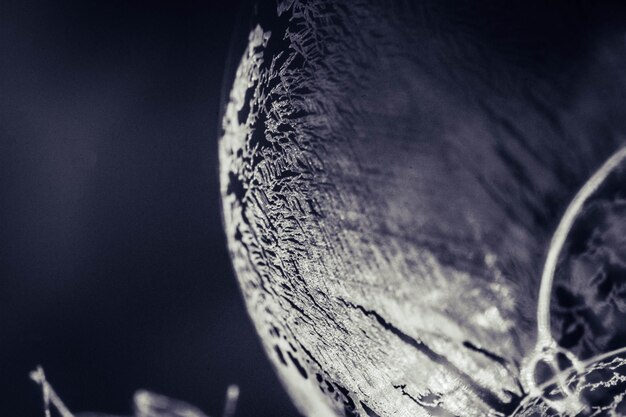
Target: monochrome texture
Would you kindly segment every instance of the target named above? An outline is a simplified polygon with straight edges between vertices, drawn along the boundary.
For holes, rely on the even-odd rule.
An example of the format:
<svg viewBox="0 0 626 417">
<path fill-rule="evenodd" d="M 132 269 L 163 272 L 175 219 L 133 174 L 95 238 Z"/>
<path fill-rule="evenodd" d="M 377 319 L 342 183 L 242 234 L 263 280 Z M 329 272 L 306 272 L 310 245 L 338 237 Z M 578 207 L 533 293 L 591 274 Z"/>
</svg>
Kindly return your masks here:
<svg viewBox="0 0 626 417">
<path fill-rule="evenodd" d="M 133 399 L 134 417 L 209 417 L 199 409 L 185 402 L 144 390 L 136 391 Z M 39 367 L 29 375 L 33 381 L 40 385 L 43 395 L 43 409 L 45 417 L 56 415 L 60 417 L 122 417 L 98 412 L 88 412 L 72 413 L 57 394 L 45 375 L 43 368 Z M 234 417 L 237 402 L 239 394 L 239 388 L 235 385 L 230 385 L 226 393 L 226 399 L 223 412 L 220 417 Z"/>
<path fill-rule="evenodd" d="M 356 1 L 350 3 L 294 0 L 280 2 L 252 29 L 226 105 L 219 148 L 224 221 L 231 255 L 248 309 L 267 352 L 301 411 L 308 416 L 505 416 L 527 403 L 519 369 L 535 342 L 537 298 L 545 253 L 561 214 L 580 186 L 623 143 L 624 119 L 617 104 L 624 101 L 623 46 L 603 39 L 602 47 L 562 57 L 563 67 L 549 55 L 534 57 L 536 44 L 501 23 L 502 44 L 485 44 L 481 16 L 469 3 Z M 569 246 L 568 259 L 558 271 L 557 291 L 578 294 L 559 299 L 552 327 L 569 349 L 589 357 L 612 347 L 621 334 L 594 327 L 593 317 L 579 318 L 570 305 L 601 293 L 612 297 L 591 308 L 597 316 L 610 310 L 615 322 L 620 321 L 622 273 L 608 285 L 601 269 L 623 267 L 623 194 L 616 194 L 606 204 L 600 201 L 583 216 L 595 216 L 605 250 L 593 251 L 589 245 Z M 582 284 L 590 274 L 598 285 L 590 288 Z M 584 56 L 586 66 L 566 66 Z M 500 16 L 511 19 L 515 6 Z M 592 343 L 598 330 L 604 337 Z M 543 58 L 546 65 L 530 65 Z"/>
</svg>

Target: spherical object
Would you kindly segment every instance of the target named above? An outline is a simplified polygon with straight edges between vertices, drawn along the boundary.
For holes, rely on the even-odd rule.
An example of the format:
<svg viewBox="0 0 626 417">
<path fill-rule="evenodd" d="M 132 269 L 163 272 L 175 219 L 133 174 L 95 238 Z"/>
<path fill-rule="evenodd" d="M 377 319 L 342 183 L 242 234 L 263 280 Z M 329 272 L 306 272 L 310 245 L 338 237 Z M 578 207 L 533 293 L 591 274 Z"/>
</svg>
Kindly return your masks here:
<svg viewBox="0 0 626 417">
<path fill-rule="evenodd" d="M 553 232 L 572 197 L 599 166 L 623 144 L 626 125 L 622 107 L 626 90 L 621 73 L 626 56 L 614 33 L 597 33 L 583 6 L 566 10 L 550 4 L 530 12 L 525 4 L 357 1 L 348 3 L 292 0 L 265 7 L 258 5 L 225 107 L 219 150 L 224 220 L 231 255 L 247 306 L 264 346 L 287 389 L 302 412 L 310 416 L 504 416 L 529 407 L 528 389 L 520 374 L 537 341 L 537 306 L 543 266 Z M 600 234 L 617 256 L 593 254 L 581 261 L 581 251 L 569 245 L 555 276 L 555 288 L 574 292 L 581 284 L 575 278 L 563 278 L 566 269 L 600 268 L 608 258 L 621 260 L 622 196 L 616 193 L 602 214 L 579 224 L 604 225 Z M 551 317 L 556 340 L 577 355 L 586 348 L 590 358 L 623 341 L 622 335 L 605 328 L 606 343 L 590 344 L 591 332 L 576 340 L 571 323 L 578 310 L 560 310 Z M 572 39 L 585 42 L 585 51 L 571 48 Z M 556 292 L 554 306 L 570 300 Z M 552 24 L 557 17 L 564 27 L 557 31 Z M 610 292 L 616 301 L 624 298 L 617 292 Z M 622 305 L 612 301 L 616 312 Z"/>
</svg>

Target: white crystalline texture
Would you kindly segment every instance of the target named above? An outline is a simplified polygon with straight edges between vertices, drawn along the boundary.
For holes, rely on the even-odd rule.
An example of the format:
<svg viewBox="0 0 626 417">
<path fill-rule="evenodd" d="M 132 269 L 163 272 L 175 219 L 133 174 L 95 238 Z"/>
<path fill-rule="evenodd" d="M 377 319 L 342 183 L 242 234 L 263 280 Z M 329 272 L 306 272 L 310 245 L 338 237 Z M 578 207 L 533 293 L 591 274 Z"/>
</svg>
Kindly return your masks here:
<svg viewBox="0 0 626 417">
<path fill-rule="evenodd" d="M 486 47 L 483 15 L 462 2 L 279 0 L 276 10 L 268 10 L 251 30 L 226 106 L 219 148 L 223 211 L 230 252 L 247 306 L 266 351 L 297 406 L 308 416 L 414 417 L 427 416 L 509 416 L 524 400 L 526 392 L 520 381 L 520 366 L 535 344 L 537 299 L 543 259 L 560 216 L 577 190 L 606 158 L 623 144 L 626 118 L 618 111 L 602 111 L 623 108 L 624 88 L 613 81 L 621 77 L 624 55 L 604 53 L 584 55 L 588 65 L 557 67 L 548 53 L 540 66 L 524 66 L 543 49 L 545 39 L 527 40 L 499 20 L 496 27 L 511 38 L 493 36 Z M 499 6 L 503 19 L 514 19 L 514 5 Z M 558 316 L 554 325 L 560 338 L 567 326 Z M 622 306 L 613 300 L 610 307 L 618 311 Z"/>
<path fill-rule="evenodd" d="M 582 407 L 574 413 L 560 412 L 551 407 L 545 399 L 557 400 L 562 398 L 562 391 L 554 384 L 549 382 L 545 384 L 543 396 L 526 399 L 521 405 L 519 410 L 515 413 L 515 417 L 567 417 L 575 415 L 589 417 L 617 417 L 626 415 L 626 357 L 613 357 L 589 363 L 582 374 L 572 373 L 567 376 L 567 383 L 573 390 L 575 394 L 581 401 Z"/>
</svg>

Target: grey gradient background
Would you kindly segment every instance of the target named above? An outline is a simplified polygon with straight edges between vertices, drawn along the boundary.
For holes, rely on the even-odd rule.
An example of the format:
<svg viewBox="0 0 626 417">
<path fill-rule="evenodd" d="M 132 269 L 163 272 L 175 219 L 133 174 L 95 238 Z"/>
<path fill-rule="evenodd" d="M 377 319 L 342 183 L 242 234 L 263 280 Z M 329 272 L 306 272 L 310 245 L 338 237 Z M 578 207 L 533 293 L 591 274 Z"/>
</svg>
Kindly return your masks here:
<svg viewBox="0 0 626 417">
<path fill-rule="evenodd" d="M 130 412 L 133 390 L 143 387 L 190 402 L 215 416 L 221 411 L 225 389 L 230 382 L 242 387 L 238 416 L 287 416 L 296 414 L 272 371 L 248 319 L 229 262 L 220 220 L 216 148 L 220 94 L 225 63 L 239 6 L 237 2 L 197 0 L 169 1 L 37 1 L 1 0 L 0 5 L 0 359 L 0 416 L 42 416 L 41 395 L 27 375 L 38 363 L 43 365 L 51 382 L 72 411 Z"/>
</svg>

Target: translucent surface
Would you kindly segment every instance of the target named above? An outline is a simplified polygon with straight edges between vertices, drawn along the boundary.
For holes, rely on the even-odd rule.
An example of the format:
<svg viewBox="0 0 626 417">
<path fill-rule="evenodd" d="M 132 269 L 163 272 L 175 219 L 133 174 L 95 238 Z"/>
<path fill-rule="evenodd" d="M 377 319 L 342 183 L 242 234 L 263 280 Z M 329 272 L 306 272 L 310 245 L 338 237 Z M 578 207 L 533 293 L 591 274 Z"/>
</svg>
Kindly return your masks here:
<svg viewBox="0 0 626 417">
<path fill-rule="evenodd" d="M 363 1 L 348 2 L 279 1 L 276 8 L 259 4 L 226 105 L 219 151 L 224 222 L 232 259 L 249 311 L 267 353 L 301 412 L 311 416 L 506 416 L 528 403 L 529 393 L 545 399 L 534 376 L 533 357 L 549 362 L 560 354 L 569 365 L 556 364 L 558 374 L 571 367 L 580 381 L 590 359 L 625 341 L 614 325 L 601 327 L 608 341 L 581 356 L 571 340 L 592 342 L 597 332 L 577 340 L 571 336 L 571 317 L 581 310 L 568 309 L 564 289 L 604 287 L 583 273 L 568 274 L 569 248 L 554 266 L 554 289 L 541 296 L 542 268 L 553 235 L 568 205 L 597 169 L 624 144 L 623 135 L 598 132 L 624 132 L 622 69 L 624 45 L 577 51 L 563 34 L 585 37 L 585 11 L 546 5 L 532 11 L 523 3 Z M 619 192 L 607 212 L 605 226 L 586 215 L 578 219 L 590 228 L 605 227 L 605 240 L 617 253 L 623 250 L 619 235 L 624 223 Z M 586 412 L 585 395 L 559 379 L 564 401 L 542 402 L 567 414 Z M 612 295 L 609 303 L 592 296 L 593 307 L 614 308 L 614 324 L 620 319 L 622 292 Z M 566 21 L 572 27 L 553 29 L 553 21 Z M 521 368 L 529 361 L 530 376 L 525 379 Z M 594 209 L 586 205 L 573 214 Z"/>
</svg>

